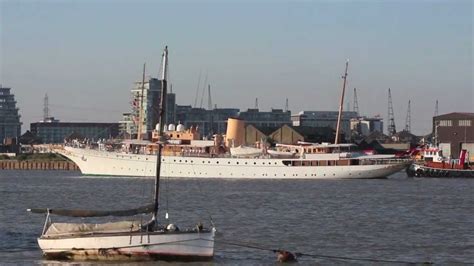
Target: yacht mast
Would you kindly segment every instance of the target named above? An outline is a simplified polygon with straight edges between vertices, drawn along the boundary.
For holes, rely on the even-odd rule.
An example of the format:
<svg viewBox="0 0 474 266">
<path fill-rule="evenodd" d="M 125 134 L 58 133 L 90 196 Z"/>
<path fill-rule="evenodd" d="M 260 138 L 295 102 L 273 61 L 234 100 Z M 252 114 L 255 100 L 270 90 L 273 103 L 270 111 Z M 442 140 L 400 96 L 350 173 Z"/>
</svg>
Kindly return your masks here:
<svg viewBox="0 0 474 266">
<path fill-rule="evenodd" d="M 145 77 L 145 73 L 146 63 L 144 63 L 143 68 L 142 82 L 140 98 L 139 111 L 139 117 L 138 122 L 139 120 L 138 128 L 137 140 L 142 140 L 143 122 L 144 118 L 143 117 L 143 107 L 144 95 Z"/>
<path fill-rule="evenodd" d="M 344 98 L 346 83 L 346 81 L 348 73 L 347 74 L 348 68 L 348 64 L 349 60 L 347 60 L 346 63 L 345 69 L 345 73 L 343 77 L 343 85 L 342 92 L 340 100 L 338 117 L 337 121 L 336 132 L 335 140 L 335 144 L 339 144 L 339 138 L 340 132 L 341 120 L 343 108 Z"/>
<path fill-rule="evenodd" d="M 168 62 L 168 50 L 166 45 L 162 56 L 162 62 L 163 68 L 162 66 L 161 85 L 161 92 L 159 112 L 159 116 L 158 125 L 159 125 L 158 134 L 159 138 L 158 143 L 157 160 L 156 167 L 155 190 L 154 201 L 155 207 L 154 205 L 153 221 L 157 222 L 157 217 L 159 206 L 159 184 L 160 180 L 161 160 L 161 156 L 164 138 L 163 139 L 163 135 L 165 116 L 166 105 L 167 85 L 167 79 L 166 81 Z"/>
</svg>

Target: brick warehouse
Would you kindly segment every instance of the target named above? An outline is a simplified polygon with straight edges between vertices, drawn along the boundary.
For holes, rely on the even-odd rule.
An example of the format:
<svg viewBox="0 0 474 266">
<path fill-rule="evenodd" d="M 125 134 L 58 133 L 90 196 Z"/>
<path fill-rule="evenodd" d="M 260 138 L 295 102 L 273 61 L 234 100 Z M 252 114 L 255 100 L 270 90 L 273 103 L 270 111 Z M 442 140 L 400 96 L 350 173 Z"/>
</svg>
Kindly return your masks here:
<svg viewBox="0 0 474 266">
<path fill-rule="evenodd" d="M 447 157 L 449 156 L 455 159 L 459 158 L 460 149 L 467 149 L 471 158 L 474 156 L 474 113 L 468 113 L 454 112 L 433 117 L 433 134 L 435 141 L 443 151 L 443 155 Z"/>
</svg>

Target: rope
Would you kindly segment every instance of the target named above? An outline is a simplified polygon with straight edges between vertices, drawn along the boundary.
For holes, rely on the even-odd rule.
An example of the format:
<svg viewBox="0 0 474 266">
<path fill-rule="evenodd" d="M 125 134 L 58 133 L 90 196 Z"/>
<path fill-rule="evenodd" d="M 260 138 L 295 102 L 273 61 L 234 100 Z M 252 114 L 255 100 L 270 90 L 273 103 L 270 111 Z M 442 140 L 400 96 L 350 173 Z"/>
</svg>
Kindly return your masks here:
<svg viewBox="0 0 474 266">
<path fill-rule="evenodd" d="M 364 258 L 348 257 L 344 256 L 326 255 L 320 254 L 316 254 L 302 253 L 296 252 L 295 255 L 298 256 L 303 256 L 319 258 L 335 259 L 340 260 L 364 261 L 373 262 L 385 262 L 389 263 L 410 264 L 433 264 L 433 262 L 429 261 L 412 261 L 394 260 L 382 259 Z"/>
<path fill-rule="evenodd" d="M 362 258 L 342 256 L 330 255 L 295 252 L 296 257 L 301 257 L 303 256 L 317 258 L 322 258 L 340 260 L 362 261 L 373 262 L 399 263 L 400 264 L 434 264 L 430 261 L 412 261 L 396 260 L 382 259 L 366 258 Z M 287 251 L 282 249 L 275 249 L 259 246 L 258 244 L 239 242 L 241 243 L 225 241 L 221 241 L 215 240 L 216 243 L 218 243 L 246 248 L 253 249 L 268 251 L 276 253 L 276 252 Z"/>
</svg>

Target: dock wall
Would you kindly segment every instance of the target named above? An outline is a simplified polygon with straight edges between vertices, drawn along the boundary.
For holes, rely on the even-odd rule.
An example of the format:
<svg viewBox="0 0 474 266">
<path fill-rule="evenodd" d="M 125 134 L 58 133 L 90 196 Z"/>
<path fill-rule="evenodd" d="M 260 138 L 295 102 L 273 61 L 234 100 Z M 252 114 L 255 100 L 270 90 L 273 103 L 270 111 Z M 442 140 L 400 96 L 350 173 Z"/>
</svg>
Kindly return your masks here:
<svg viewBox="0 0 474 266">
<path fill-rule="evenodd" d="M 0 160 L 0 169 L 9 170 L 79 170 L 76 164 L 70 161 L 47 161 L 41 160 L 43 161 L 27 160 L 22 161 L 16 160 Z"/>
</svg>

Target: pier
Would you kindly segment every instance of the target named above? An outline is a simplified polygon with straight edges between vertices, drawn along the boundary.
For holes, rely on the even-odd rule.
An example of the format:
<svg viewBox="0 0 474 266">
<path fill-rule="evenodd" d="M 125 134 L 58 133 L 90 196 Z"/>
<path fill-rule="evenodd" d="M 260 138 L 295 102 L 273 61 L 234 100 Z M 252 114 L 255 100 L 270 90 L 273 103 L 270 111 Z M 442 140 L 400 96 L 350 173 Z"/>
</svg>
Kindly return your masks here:
<svg viewBox="0 0 474 266">
<path fill-rule="evenodd" d="M 74 163 L 70 161 L 61 161 L 29 160 L 0 160 L 0 169 L 5 170 L 72 170 L 76 171 L 79 170 L 78 166 Z"/>
</svg>

